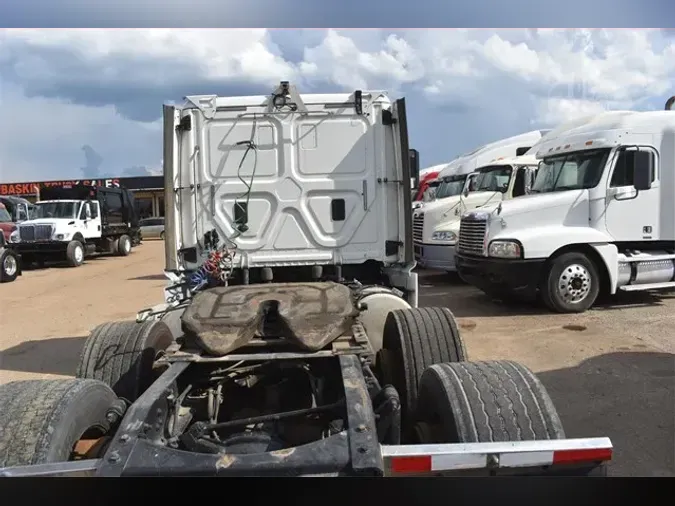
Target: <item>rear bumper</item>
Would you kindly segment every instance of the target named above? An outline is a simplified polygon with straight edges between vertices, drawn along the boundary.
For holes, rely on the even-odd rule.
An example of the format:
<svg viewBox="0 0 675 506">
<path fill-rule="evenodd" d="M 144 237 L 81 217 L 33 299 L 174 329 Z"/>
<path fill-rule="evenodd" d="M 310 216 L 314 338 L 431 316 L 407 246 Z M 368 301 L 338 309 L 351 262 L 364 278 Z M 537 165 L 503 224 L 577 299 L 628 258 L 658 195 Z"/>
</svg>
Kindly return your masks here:
<svg viewBox="0 0 675 506">
<path fill-rule="evenodd" d="M 487 292 L 496 290 L 512 292 L 521 296 L 532 299 L 536 297 L 542 270 L 547 259 L 508 260 L 464 255 L 458 252 L 455 257 L 457 272 L 464 280 L 474 286 Z"/>
<path fill-rule="evenodd" d="M 450 271 L 455 271 L 455 245 L 435 245 L 419 243 L 414 243 L 415 257 L 418 265 L 423 268 Z"/>
</svg>

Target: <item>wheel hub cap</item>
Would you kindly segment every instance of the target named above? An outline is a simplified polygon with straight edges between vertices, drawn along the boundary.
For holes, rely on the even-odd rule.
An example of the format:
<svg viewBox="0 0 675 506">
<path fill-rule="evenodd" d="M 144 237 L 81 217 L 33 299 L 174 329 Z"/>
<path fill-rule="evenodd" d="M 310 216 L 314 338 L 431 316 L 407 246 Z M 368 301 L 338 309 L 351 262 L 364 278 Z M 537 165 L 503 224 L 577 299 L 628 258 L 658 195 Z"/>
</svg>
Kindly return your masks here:
<svg viewBox="0 0 675 506">
<path fill-rule="evenodd" d="M 7 276 L 12 276 L 16 273 L 17 269 L 17 264 L 16 260 L 13 256 L 9 255 L 4 258 L 3 264 L 3 268 Z"/>
<path fill-rule="evenodd" d="M 74 256 L 77 262 L 78 262 L 82 261 L 83 257 L 83 251 L 82 247 L 79 246 L 75 248 Z"/>
<path fill-rule="evenodd" d="M 591 276 L 588 270 L 584 266 L 577 264 L 573 264 L 566 267 L 560 275 L 558 283 L 558 290 L 559 294 L 565 302 L 574 304 L 582 301 L 588 296 L 591 286 Z"/>
</svg>

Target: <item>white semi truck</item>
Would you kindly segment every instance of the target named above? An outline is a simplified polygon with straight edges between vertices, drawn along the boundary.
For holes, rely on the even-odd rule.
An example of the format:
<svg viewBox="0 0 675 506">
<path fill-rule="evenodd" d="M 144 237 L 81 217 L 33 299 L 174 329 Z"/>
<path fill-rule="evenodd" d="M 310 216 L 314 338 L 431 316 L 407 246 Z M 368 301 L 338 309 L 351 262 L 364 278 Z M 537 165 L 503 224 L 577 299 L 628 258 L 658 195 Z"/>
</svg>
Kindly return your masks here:
<svg viewBox="0 0 675 506">
<path fill-rule="evenodd" d="M 530 195 L 481 210 L 467 212 L 462 216 L 456 257 L 458 271 L 462 278 L 489 294 L 506 299 L 540 297 L 552 311 L 564 313 L 582 312 L 591 307 L 600 293 L 614 294 L 620 291 L 675 290 L 675 112 L 667 110 L 646 112 L 617 111 L 603 113 L 564 125 L 548 134 L 537 147 L 540 168 Z"/>
<path fill-rule="evenodd" d="M 547 130 L 536 130 L 498 141 L 484 146 L 460 158 L 438 176 L 446 182 L 446 187 L 438 186 L 436 200 L 413 212 L 413 235 L 415 247 L 415 258 L 420 267 L 455 272 L 454 252 L 457 239 L 456 231 L 461 214 L 464 210 L 481 206 L 507 198 L 512 198 L 514 189 L 517 197 L 526 189 L 520 184 L 531 177 L 532 164 L 531 160 L 518 167 L 501 163 L 504 158 L 512 158 L 523 155 L 546 134 Z"/>
<path fill-rule="evenodd" d="M 169 279 L 164 304 L 139 313 L 136 321 L 107 322 L 94 329 L 86 341 L 75 378 L 11 382 L 0 386 L 0 477 L 87 474 L 102 476 L 353 476 L 549 474 L 585 475 L 604 472 L 613 450 L 609 438 L 566 438 L 562 423 L 543 385 L 529 369 L 510 361 L 469 362 L 453 314 L 444 307 L 417 307 L 417 276 L 414 269 L 410 223 L 411 210 L 405 101 L 391 101 L 384 93 L 302 94 L 283 81 L 270 96 L 244 97 L 192 96 L 183 107 L 164 106 L 164 170 L 166 197 L 166 272 Z"/>
</svg>

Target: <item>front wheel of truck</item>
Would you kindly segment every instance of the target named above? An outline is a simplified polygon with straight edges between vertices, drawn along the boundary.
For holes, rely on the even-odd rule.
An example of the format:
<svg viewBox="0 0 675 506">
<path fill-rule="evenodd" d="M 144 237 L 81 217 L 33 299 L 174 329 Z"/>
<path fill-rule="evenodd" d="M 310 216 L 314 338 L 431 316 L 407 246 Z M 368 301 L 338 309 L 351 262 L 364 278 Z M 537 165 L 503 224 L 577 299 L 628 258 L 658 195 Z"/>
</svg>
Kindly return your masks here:
<svg viewBox="0 0 675 506">
<path fill-rule="evenodd" d="M 73 240 L 67 245 L 66 254 L 67 261 L 69 266 L 74 267 L 80 266 L 84 262 L 85 252 L 83 244 L 77 240 Z"/>
<path fill-rule="evenodd" d="M 19 271 L 19 260 L 12 250 L 0 247 L 0 283 L 12 282 L 17 278 Z"/>
<path fill-rule="evenodd" d="M 600 278 L 595 264 L 585 254 L 578 252 L 568 252 L 554 258 L 550 263 L 541 285 L 540 290 L 542 300 L 550 310 L 560 313 L 582 313 L 591 307 L 597 299 L 600 289 Z"/>
</svg>

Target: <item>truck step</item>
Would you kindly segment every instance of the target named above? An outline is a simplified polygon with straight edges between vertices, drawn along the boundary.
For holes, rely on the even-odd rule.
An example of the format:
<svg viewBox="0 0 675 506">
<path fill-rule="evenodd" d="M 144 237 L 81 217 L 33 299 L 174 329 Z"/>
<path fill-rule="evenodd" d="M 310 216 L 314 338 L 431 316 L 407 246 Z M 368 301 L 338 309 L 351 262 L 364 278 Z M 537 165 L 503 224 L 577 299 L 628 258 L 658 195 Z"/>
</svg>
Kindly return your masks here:
<svg viewBox="0 0 675 506">
<path fill-rule="evenodd" d="M 653 283 L 647 284 L 627 285 L 619 287 L 619 290 L 628 292 L 639 291 L 655 290 L 667 288 L 675 288 L 675 280 L 670 282 Z"/>
<path fill-rule="evenodd" d="M 643 254 L 632 256 L 619 255 L 619 262 L 624 263 L 644 262 L 648 262 L 668 260 L 675 260 L 675 254 L 649 255 Z"/>
</svg>

